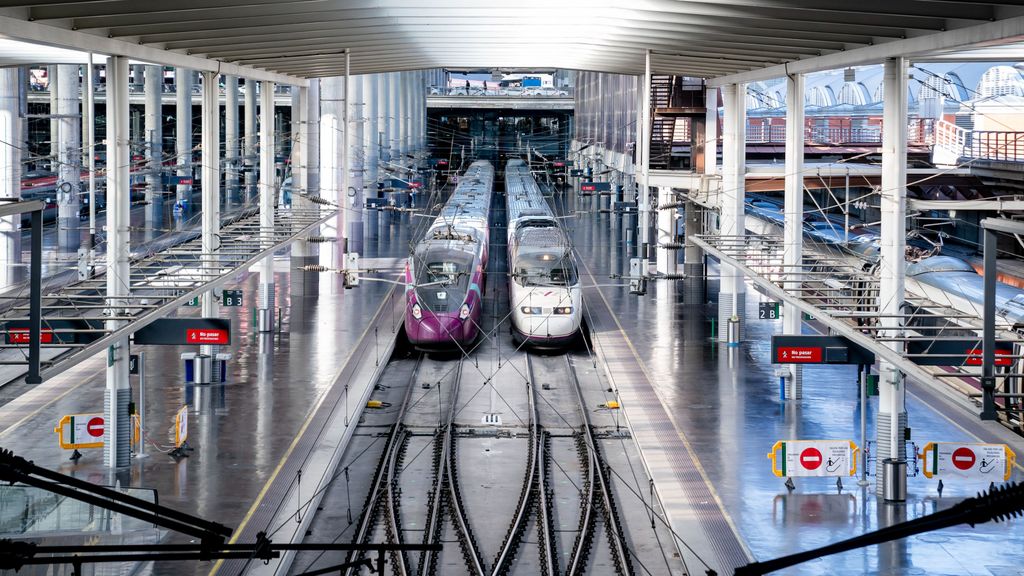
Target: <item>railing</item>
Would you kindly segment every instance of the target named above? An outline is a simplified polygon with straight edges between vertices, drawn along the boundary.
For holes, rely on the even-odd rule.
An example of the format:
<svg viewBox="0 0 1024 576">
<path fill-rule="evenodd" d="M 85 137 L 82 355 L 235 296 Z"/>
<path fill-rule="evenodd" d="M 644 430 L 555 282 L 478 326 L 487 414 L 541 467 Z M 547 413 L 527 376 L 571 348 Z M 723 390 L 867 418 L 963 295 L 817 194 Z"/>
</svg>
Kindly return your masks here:
<svg viewBox="0 0 1024 576">
<path fill-rule="evenodd" d="M 843 119 L 838 122 L 833 118 L 807 118 L 804 130 L 804 136 L 806 144 L 821 145 L 880 144 L 882 137 L 882 126 L 880 121 L 871 124 L 867 119 Z M 784 122 L 775 124 L 753 124 L 747 126 L 746 142 L 754 144 L 783 144 L 786 140 L 786 127 Z M 908 145 L 930 145 L 934 139 L 935 123 L 932 119 L 915 118 L 908 121 Z"/>
<path fill-rule="evenodd" d="M 1024 132 L 974 131 L 970 135 L 969 141 L 963 148 L 963 156 L 968 158 L 1003 161 L 1024 161 Z"/>
<path fill-rule="evenodd" d="M 446 87 L 430 86 L 428 95 L 435 96 L 502 97 L 522 97 L 526 98 L 537 97 L 546 97 L 569 98 L 573 97 L 573 89 L 569 87 L 565 88 L 543 87 L 506 87 L 492 86 L 485 88 L 472 85 L 468 87 L 462 86 Z"/>
</svg>

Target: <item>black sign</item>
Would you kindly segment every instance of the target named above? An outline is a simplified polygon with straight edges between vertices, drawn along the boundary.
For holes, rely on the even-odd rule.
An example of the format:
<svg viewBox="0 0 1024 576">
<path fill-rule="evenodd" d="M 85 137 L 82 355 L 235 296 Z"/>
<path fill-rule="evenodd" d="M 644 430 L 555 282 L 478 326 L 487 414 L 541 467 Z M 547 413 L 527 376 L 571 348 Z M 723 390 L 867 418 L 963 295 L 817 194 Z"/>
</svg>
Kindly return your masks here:
<svg viewBox="0 0 1024 576">
<path fill-rule="evenodd" d="M 138 330 L 134 335 L 134 343 L 140 345 L 225 345 L 230 344 L 230 320 L 218 318 L 162 318 Z"/>
<path fill-rule="evenodd" d="M 570 176 L 573 177 L 579 177 L 583 176 L 584 172 L 582 169 L 571 169 L 570 172 Z"/>
<path fill-rule="evenodd" d="M 138 354 L 129 354 L 129 375 L 138 375 L 140 372 L 140 359 Z"/>
<path fill-rule="evenodd" d="M 40 344 L 87 344 L 97 340 L 104 335 L 102 322 L 71 318 L 67 319 L 54 319 L 44 318 L 41 323 Z M 28 345 L 30 341 L 30 323 L 26 320 L 13 320 L 8 322 L 3 326 L 5 341 L 7 345 L 16 344 Z"/>
<path fill-rule="evenodd" d="M 580 182 L 580 190 L 583 192 L 592 192 L 611 191 L 611 184 L 608 182 Z"/>
<path fill-rule="evenodd" d="M 637 204 L 634 202 L 614 202 L 613 207 L 613 211 L 619 213 L 637 213 Z"/>
<path fill-rule="evenodd" d="M 764 319 L 775 320 L 781 318 L 780 309 L 780 302 L 768 301 L 770 302 L 759 302 L 759 319 Z"/>
<path fill-rule="evenodd" d="M 226 289 L 222 291 L 222 304 L 226 307 L 241 307 L 243 302 L 243 290 L 235 289 L 230 290 Z"/>
<path fill-rule="evenodd" d="M 915 339 L 907 341 L 906 352 L 909 359 L 919 365 L 926 366 L 981 366 L 983 362 L 983 346 L 980 338 L 964 338 L 955 340 L 925 340 Z M 997 340 L 995 344 L 995 366 L 1010 366 L 1017 360 L 1012 358 L 1014 347 L 1013 341 Z"/>
<path fill-rule="evenodd" d="M 842 336 L 808 335 L 773 335 L 771 341 L 771 360 L 773 364 L 845 364 L 868 365 L 875 363 L 875 354 Z"/>
</svg>

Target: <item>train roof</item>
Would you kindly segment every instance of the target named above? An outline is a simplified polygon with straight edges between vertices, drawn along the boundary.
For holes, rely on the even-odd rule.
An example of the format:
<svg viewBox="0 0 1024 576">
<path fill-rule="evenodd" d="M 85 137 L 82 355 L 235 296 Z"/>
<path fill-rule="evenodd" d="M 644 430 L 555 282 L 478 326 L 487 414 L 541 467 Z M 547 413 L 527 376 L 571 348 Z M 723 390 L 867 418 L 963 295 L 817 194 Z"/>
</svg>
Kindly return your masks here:
<svg viewBox="0 0 1024 576">
<path fill-rule="evenodd" d="M 458 184 L 432 225 L 426 237 L 429 239 L 437 229 L 445 229 L 449 228 L 462 232 L 487 227 L 493 188 L 494 169 L 488 161 L 474 161 L 461 177 Z"/>
</svg>

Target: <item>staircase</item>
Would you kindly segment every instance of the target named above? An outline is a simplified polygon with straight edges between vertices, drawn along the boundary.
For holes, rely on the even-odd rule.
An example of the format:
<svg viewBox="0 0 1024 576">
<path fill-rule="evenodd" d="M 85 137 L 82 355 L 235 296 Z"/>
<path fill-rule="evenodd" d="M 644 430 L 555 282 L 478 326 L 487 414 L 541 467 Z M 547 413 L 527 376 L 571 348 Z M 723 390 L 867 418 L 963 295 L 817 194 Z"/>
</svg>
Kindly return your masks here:
<svg viewBox="0 0 1024 576">
<path fill-rule="evenodd" d="M 659 116 L 655 115 L 652 120 L 652 124 L 649 165 L 651 169 L 670 169 L 671 154 L 675 129 L 676 118 Z"/>
</svg>

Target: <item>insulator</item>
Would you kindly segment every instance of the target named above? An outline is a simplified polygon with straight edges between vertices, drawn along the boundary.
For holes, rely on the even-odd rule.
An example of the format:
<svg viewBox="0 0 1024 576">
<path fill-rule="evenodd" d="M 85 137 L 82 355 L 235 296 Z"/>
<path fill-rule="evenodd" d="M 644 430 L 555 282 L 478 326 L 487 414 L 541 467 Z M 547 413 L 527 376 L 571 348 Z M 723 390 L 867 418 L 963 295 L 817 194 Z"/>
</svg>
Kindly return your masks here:
<svg viewBox="0 0 1024 576">
<path fill-rule="evenodd" d="M 316 204 L 325 205 L 329 206 L 334 205 L 334 202 L 323 198 L 319 196 L 306 196 L 305 198 L 309 201 Z"/>
<path fill-rule="evenodd" d="M 315 264 L 311 264 L 309 265 L 305 265 L 300 268 L 300 270 L 308 272 L 327 272 L 332 270 L 326 266 Z"/>
<path fill-rule="evenodd" d="M 336 242 L 337 239 L 333 237 L 312 236 L 306 238 L 305 241 L 309 243 L 329 243 Z"/>
</svg>

